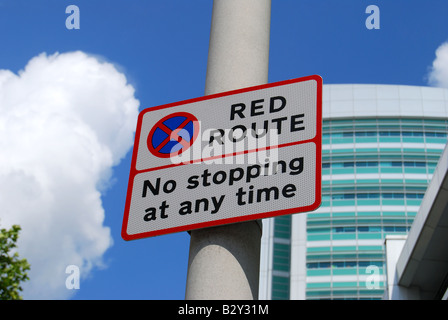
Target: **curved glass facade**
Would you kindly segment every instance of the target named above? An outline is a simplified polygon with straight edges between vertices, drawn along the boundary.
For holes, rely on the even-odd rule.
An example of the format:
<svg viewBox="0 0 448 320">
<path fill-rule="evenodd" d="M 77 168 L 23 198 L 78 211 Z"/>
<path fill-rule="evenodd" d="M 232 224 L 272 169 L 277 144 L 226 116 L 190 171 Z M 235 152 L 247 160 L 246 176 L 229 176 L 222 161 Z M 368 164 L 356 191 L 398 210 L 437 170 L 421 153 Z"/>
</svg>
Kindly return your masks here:
<svg viewBox="0 0 448 320">
<path fill-rule="evenodd" d="M 324 110 L 322 158 L 322 204 L 319 209 L 311 213 L 279 217 L 263 221 L 262 258 L 260 274 L 260 299 L 381 299 L 385 289 L 384 239 L 387 234 L 407 234 L 417 212 L 440 156 L 447 142 L 448 124 L 448 90 L 438 88 L 379 85 L 325 85 L 323 93 L 323 106 Z"/>
</svg>

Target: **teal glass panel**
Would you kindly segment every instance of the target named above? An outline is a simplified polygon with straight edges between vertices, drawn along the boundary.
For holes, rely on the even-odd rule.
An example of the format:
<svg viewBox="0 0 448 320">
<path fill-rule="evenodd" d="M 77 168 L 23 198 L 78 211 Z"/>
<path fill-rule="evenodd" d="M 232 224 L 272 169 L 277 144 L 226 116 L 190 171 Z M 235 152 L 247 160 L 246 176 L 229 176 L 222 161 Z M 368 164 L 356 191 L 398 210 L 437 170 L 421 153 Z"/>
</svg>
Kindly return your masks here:
<svg viewBox="0 0 448 320">
<path fill-rule="evenodd" d="M 426 168 L 413 168 L 405 167 L 404 170 L 405 173 L 409 173 L 422 174 L 426 174 Z"/>
<path fill-rule="evenodd" d="M 272 276 L 272 299 L 275 300 L 285 300 L 289 299 L 290 283 L 288 278 L 276 276 Z"/>
<path fill-rule="evenodd" d="M 335 144 L 352 143 L 353 143 L 353 138 L 332 138 L 331 142 Z"/>
<path fill-rule="evenodd" d="M 367 205 L 365 206 L 374 205 L 380 205 L 381 203 L 380 199 L 358 199 L 357 201 L 357 205 Z"/>
<path fill-rule="evenodd" d="M 307 270 L 307 276 L 330 276 L 331 274 L 331 269 L 310 269 L 312 270 Z"/>
<path fill-rule="evenodd" d="M 345 268 L 341 269 L 332 269 L 333 276 L 334 275 L 356 275 L 357 273 L 357 269 L 355 268 Z"/>
<path fill-rule="evenodd" d="M 315 297 L 324 297 L 331 296 L 331 291 L 329 290 L 321 290 L 317 291 L 307 291 L 306 293 L 306 297 L 312 299 Z"/>
<path fill-rule="evenodd" d="M 355 200 L 334 200 L 333 203 L 334 206 L 355 206 Z"/>
<path fill-rule="evenodd" d="M 354 212 L 336 212 L 332 213 L 332 215 L 333 218 L 344 217 L 355 217 L 356 215 L 356 213 Z"/>
<path fill-rule="evenodd" d="M 426 143 L 437 143 L 446 144 L 446 138 L 430 138 L 426 137 Z"/>
<path fill-rule="evenodd" d="M 307 252 L 309 253 L 318 252 L 322 252 L 331 251 L 331 247 L 309 247 L 311 248 L 307 248 Z"/>
<path fill-rule="evenodd" d="M 375 143 L 377 142 L 377 138 L 375 137 L 356 137 L 355 142 L 358 143 Z"/>
<path fill-rule="evenodd" d="M 403 199 L 382 199 L 382 205 L 389 205 L 404 206 L 405 204 L 405 200 Z"/>
<path fill-rule="evenodd" d="M 379 142 L 382 143 L 397 143 L 401 142 L 401 138 L 399 137 L 385 137 L 381 136 L 379 139 Z"/>
<path fill-rule="evenodd" d="M 323 234 L 321 235 L 308 235 L 307 237 L 307 241 L 316 241 L 331 240 L 330 234 Z"/>
<path fill-rule="evenodd" d="M 317 218 L 330 218 L 331 214 L 329 213 L 312 213 L 308 215 L 308 218 L 314 219 Z"/>
<path fill-rule="evenodd" d="M 327 261 L 331 259 L 331 255 L 329 254 L 310 254 L 308 255 L 307 256 L 307 261 Z"/>
<path fill-rule="evenodd" d="M 403 143 L 423 143 L 425 142 L 423 137 L 403 137 L 402 140 Z"/>
<path fill-rule="evenodd" d="M 351 233 L 346 234 L 342 233 L 340 234 L 333 234 L 332 236 L 333 240 L 354 240 L 356 239 L 356 235 L 355 233 L 349 234 Z"/>
<path fill-rule="evenodd" d="M 420 199 L 407 199 L 406 202 L 407 205 L 410 206 L 419 206 L 421 205 L 421 201 L 423 200 Z"/>
<path fill-rule="evenodd" d="M 383 247 L 381 246 L 359 246 L 358 250 L 359 249 L 361 251 L 383 251 Z"/>
<path fill-rule="evenodd" d="M 380 172 L 383 173 L 402 173 L 403 169 L 402 167 L 395 167 L 397 168 L 392 167 L 390 168 L 382 167 L 381 169 L 380 167 Z"/>
<path fill-rule="evenodd" d="M 382 239 L 382 234 L 380 233 L 358 233 L 358 239 Z"/>
<path fill-rule="evenodd" d="M 322 201 L 321 203 L 321 207 L 330 207 L 331 205 L 331 201 L 327 200 L 329 201 Z"/>
<path fill-rule="evenodd" d="M 332 170 L 332 174 L 354 174 L 354 168 L 333 168 Z M 336 180 L 332 181 L 334 182 L 338 181 Z"/>
<path fill-rule="evenodd" d="M 333 250 L 334 252 L 351 251 L 356 251 L 356 246 L 335 246 L 334 248 L 333 246 Z"/>
<path fill-rule="evenodd" d="M 329 288 L 331 287 L 331 283 L 329 282 L 322 282 L 318 283 L 308 283 L 307 282 L 306 287 L 311 289 L 314 288 Z"/>
<path fill-rule="evenodd" d="M 365 216 L 366 217 L 379 217 L 381 216 L 381 212 L 358 212 L 358 214 L 357 215 L 361 217 Z"/>
<path fill-rule="evenodd" d="M 356 282 L 333 282 L 333 288 L 347 288 L 358 287 L 358 283 Z"/>
<path fill-rule="evenodd" d="M 291 217 L 290 215 L 286 215 L 284 216 L 280 216 L 275 218 L 274 223 L 274 237 L 284 238 L 289 239 L 291 235 Z"/>
</svg>

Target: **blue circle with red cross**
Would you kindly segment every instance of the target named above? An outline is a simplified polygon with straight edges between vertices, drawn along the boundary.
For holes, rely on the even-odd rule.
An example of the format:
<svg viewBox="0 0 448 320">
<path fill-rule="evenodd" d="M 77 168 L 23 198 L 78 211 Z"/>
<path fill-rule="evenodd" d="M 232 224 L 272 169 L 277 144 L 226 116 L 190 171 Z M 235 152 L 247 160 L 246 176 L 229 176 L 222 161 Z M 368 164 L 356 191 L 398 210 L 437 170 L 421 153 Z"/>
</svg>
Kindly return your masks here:
<svg viewBox="0 0 448 320">
<path fill-rule="evenodd" d="M 168 115 L 161 119 L 154 125 L 149 134 L 147 140 L 147 145 L 149 150 L 154 156 L 162 158 L 167 158 L 178 155 L 187 150 L 195 141 L 199 133 L 199 122 L 195 116 L 186 112 L 178 112 Z"/>
</svg>

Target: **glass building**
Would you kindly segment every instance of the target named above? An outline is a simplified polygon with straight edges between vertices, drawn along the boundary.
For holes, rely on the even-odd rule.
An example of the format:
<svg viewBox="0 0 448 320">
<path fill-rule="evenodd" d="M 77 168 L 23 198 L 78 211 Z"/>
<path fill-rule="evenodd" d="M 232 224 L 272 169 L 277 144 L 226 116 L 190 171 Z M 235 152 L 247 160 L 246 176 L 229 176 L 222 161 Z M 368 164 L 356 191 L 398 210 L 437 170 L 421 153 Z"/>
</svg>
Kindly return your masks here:
<svg viewBox="0 0 448 320">
<path fill-rule="evenodd" d="M 448 122 L 448 89 L 393 85 L 351 85 L 325 85 L 323 91 L 322 199 L 322 206 L 314 212 L 283 216 L 263 220 L 263 228 L 259 299 L 382 299 L 385 287 L 385 259 L 384 238 L 388 234 L 407 235 L 441 154 L 447 142 Z"/>
</svg>

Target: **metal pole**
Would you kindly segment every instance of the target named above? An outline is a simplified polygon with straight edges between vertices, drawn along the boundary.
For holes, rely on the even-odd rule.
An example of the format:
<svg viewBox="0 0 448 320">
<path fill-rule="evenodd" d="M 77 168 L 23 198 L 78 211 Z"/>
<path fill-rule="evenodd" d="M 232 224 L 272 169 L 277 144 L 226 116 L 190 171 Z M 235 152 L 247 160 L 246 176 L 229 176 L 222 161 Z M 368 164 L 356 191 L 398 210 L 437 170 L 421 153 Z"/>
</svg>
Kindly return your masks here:
<svg viewBox="0 0 448 320">
<path fill-rule="evenodd" d="M 214 0 L 213 5 L 205 94 L 210 94 L 267 83 L 268 75 L 271 0 Z M 186 299 L 258 299 L 258 292 L 261 234 L 261 221 L 250 221 L 241 223 L 191 231 L 191 235 L 186 290 Z"/>
</svg>

